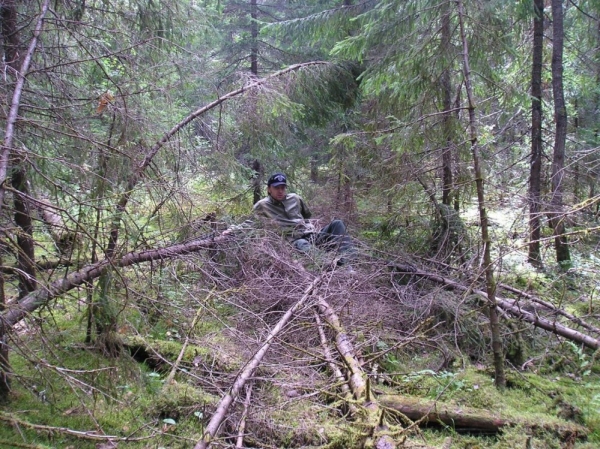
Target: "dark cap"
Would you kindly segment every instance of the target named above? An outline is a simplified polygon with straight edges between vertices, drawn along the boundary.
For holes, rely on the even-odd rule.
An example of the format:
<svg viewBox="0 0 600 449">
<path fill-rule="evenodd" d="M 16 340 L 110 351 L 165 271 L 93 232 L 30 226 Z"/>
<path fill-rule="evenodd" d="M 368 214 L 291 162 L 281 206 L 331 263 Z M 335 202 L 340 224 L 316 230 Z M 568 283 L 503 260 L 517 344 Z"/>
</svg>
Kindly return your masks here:
<svg viewBox="0 0 600 449">
<path fill-rule="evenodd" d="M 267 184 L 268 187 L 273 186 L 287 185 L 287 181 L 286 176 L 282 173 L 275 173 L 268 179 Z"/>
</svg>

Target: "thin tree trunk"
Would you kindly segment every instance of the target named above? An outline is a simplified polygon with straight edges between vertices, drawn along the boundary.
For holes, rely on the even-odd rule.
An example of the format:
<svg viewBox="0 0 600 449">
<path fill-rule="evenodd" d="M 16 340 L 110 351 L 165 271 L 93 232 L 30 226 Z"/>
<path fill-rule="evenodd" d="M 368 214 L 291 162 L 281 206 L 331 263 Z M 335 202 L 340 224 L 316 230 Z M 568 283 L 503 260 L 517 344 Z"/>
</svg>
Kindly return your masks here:
<svg viewBox="0 0 600 449">
<path fill-rule="evenodd" d="M 530 212 L 529 221 L 530 241 L 528 251 L 528 261 L 537 266 L 541 265 L 540 243 L 541 231 L 540 223 L 541 203 L 541 174 L 543 147 L 542 132 L 542 81 L 543 47 L 544 5 L 544 0 L 534 0 L 534 25 L 531 90 L 532 104 L 532 126 L 531 137 L 532 141 L 530 167 L 529 192 L 529 208 Z"/>
<path fill-rule="evenodd" d="M 13 93 L 10 109 L 6 121 L 6 125 L 4 133 L 4 140 L 0 148 L 0 211 L 4 202 L 5 190 L 2 186 L 6 180 L 10 163 L 10 157 L 15 136 L 16 122 L 17 122 L 21 98 L 25 81 L 25 76 L 29 69 L 33 55 L 37 46 L 38 39 L 42 31 L 43 22 L 49 6 L 50 0 L 44 0 L 36 25 L 31 42 L 22 60 L 20 70 L 16 73 L 17 79 Z"/>
<path fill-rule="evenodd" d="M 258 44 L 258 13 L 257 0 L 250 0 L 250 4 L 251 12 L 250 14 L 251 18 L 250 28 L 251 32 L 251 44 L 250 67 L 251 74 L 258 78 L 258 51 L 259 53 Z"/>
<path fill-rule="evenodd" d="M 480 162 L 479 150 L 476 125 L 475 106 L 470 76 L 469 54 L 464 23 L 464 9 L 462 0 L 457 0 L 461 37 L 463 48 L 463 63 L 466 93 L 468 98 L 469 124 L 472 155 L 475 174 L 475 178 L 481 227 L 481 232 L 483 248 L 483 267 L 485 275 L 488 304 L 495 375 L 495 385 L 500 389 L 507 387 L 504 369 L 504 357 L 500 332 L 499 318 L 495 296 L 496 288 L 491 257 L 491 241 L 489 236 L 487 212 L 485 204 L 484 185 L 484 177 Z"/>
<path fill-rule="evenodd" d="M 4 132 L 4 139 L 0 148 L 0 212 L 4 203 L 5 190 L 4 186 L 7 180 L 20 103 L 25 81 L 25 76 L 29 69 L 37 43 L 49 5 L 49 0 L 45 0 L 42 5 L 30 44 L 23 56 L 19 55 L 20 47 L 19 34 L 17 24 L 17 2 L 13 0 L 6 0 L 1 6 L 2 36 L 4 43 L 4 61 L 11 70 L 10 75 L 15 75 L 16 81 L 12 94 L 12 98 Z M 0 401 L 8 401 L 8 394 L 10 390 L 10 366 L 8 344 L 8 329 L 4 326 L 0 326 Z M 23 252 L 19 251 L 19 261 L 24 263 L 23 270 L 25 276 L 30 276 L 26 259 L 30 256 L 29 262 L 33 263 L 32 251 Z M 0 273 L 0 303 L 4 309 L 5 305 L 4 277 Z M 29 279 L 22 279 L 23 283 L 19 283 L 24 291 L 30 288 Z M 25 220 L 22 224 L 27 228 Z M 35 274 L 35 266 L 31 271 Z M 25 241 L 20 240 L 19 245 Z M 29 248 L 34 248 L 32 243 Z M 16 206 L 19 207 L 18 199 Z"/>
<path fill-rule="evenodd" d="M 9 402 L 9 395 L 11 388 L 10 378 L 12 370 L 10 365 L 8 339 L 8 329 L 1 329 L 0 338 L 0 404 Z M 4 274 L 0 271 L 0 313 L 3 313 L 7 308 L 4 284 Z M 2 264 L 2 256 L 0 251 L 0 267 Z M 4 246 L 4 241 L 0 240 L 0 245 Z"/>
<path fill-rule="evenodd" d="M 552 84 L 554 100 L 555 135 L 552 169 L 552 188 L 551 213 L 555 239 L 556 261 L 560 264 L 570 261 L 570 254 L 566 236 L 563 235 L 565 231 L 564 218 L 562 214 L 564 185 L 563 185 L 565 161 L 567 122 L 567 112 L 564 98 L 563 75 L 563 54 L 564 38 L 563 15 L 563 0 L 552 0 L 552 20 L 553 40 L 552 63 Z"/>
<path fill-rule="evenodd" d="M 443 68 L 441 76 L 441 84 L 443 100 L 443 129 L 445 145 L 442 151 L 442 204 L 450 206 L 452 200 L 451 195 L 453 187 L 452 148 L 452 115 L 451 111 L 452 107 L 452 96 L 450 62 L 448 62 L 448 66 Z M 449 55 L 451 42 L 450 13 L 450 2 L 446 3 L 444 14 L 442 18 L 441 37 L 440 50 L 443 55 Z"/>
</svg>

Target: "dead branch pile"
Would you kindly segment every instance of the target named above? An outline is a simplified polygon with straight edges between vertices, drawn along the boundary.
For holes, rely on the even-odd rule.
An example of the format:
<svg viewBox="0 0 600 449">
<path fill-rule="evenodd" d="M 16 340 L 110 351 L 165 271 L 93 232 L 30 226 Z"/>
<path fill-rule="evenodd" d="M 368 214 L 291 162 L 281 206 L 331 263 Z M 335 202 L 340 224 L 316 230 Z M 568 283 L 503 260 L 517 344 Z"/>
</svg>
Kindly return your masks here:
<svg viewBox="0 0 600 449">
<path fill-rule="evenodd" d="M 379 402 L 370 385 L 379 377 L 379 366 L 390 355 L 426 354 L 427 366 L 400 366 L 403 373 L 425 368 L 437 370 L 448 369 L 455 358 L 460 356 L 465 334 L 471 332 L 483 361 L 487 342 L 480 336 L 486 332 L 485 311 L 478 302 L 469 296 L 453 296 L 442 290 L 412 282 L 401 284 L 386 264 L 364 257 L 352 265 L 352 271 L 331 265 L 332 255 L 320 253 L 305 255 L 294 253 L 284 241 L 261 234 L 246 241 L 238 250 L 222 254 L 221 268 L 208 268 L 205 261 L 196 260 L 206 281 L 235 294 L 226 294 L 227 302 L 237 310 L 235 325 L 227 336 L 238 348 L 242 362 L 236 374 L 220 378 L 202 386 L 222 398 L 196 448 L 204 448 L 213 445 L 228 445 L 232 441 L 244 441 L 245 445 L 279 445 L 293 441 L 295 445 L 318 445 L 333 441 L 356 447 L 393 447 L 405 437 L 401 426 L 430 415 L 431 404 L 413 409 L 409 420 L 401 407 L 394 411 Z M 325 410 L 330 417 L 341 419 L 334 425 L 325 425 L 320 417 Z M 250 405 L 238 397 L 245 387 L 252 389 Z M 489 430 L 486 419 L 496 423 L 499 417 L 482 416 L 481 426 Z M 474 331 L 464 326 L 465 316 L 473 316 Z M 560 430 L 567 433 L 582 435 L 586 432 L 576 425 L 576 430 Z M 507 426 L 518 423 L 506 420 Z M 194 256 L 188 256 L 192 265 Z"/>
</svg>

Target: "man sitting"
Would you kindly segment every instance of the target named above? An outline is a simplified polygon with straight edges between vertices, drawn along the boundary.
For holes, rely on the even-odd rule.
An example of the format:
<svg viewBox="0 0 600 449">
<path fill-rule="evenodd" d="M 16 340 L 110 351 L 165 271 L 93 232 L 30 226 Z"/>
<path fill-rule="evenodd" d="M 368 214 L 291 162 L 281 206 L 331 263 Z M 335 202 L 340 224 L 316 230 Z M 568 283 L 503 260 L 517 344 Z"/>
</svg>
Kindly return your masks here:
<svg viewBox="0 0 600 449">
<path fill-rule="evenodd" d="M 309 251 L 312 245 L 331 251 L 337 251 L 348 254 L 353 251 L 352 243 L 346 231 L 346 227 L 342 220 L 336 219 L 317 232 L 314 226 L 308 220 L 312 214 L 303 199 L 295 193 L 287 193 L 287 179 L 284 173 L 275 173 L 268 179 L 267 186 L 268 196 L 257 202 L 253 208 L 254 215 L 262 219 L 266 219 L 278 226 L 288 240 L 292 242 L 293 246 L 300 251 L 305 252 Z M 337 265 L 344 265 L 347 260 L 343 257 L 337 260 Z"/>
</svg>

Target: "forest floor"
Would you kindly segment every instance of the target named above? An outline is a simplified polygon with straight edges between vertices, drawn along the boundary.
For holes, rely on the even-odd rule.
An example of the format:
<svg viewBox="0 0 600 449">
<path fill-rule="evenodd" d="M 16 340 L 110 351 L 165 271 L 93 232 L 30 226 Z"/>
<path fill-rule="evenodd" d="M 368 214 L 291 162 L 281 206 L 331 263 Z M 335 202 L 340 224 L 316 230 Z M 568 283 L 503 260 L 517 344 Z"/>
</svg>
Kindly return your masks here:
<svg viewBox="0 0 600 449">
<path fill-rule="evenodd" d="M 600 444 L 600 370 L 593 350 L 504 313 L 502 326 L 507 360 L 507 389 L 495 388 L 485 303 L 474 290 L 460 291 L 398 268 L 408 266 L 451 279 L 467 287 L 482 288 L 468 265 L 460 271 L 390 249 L 376 249 L 357 240 L 358 256 L 349 267 L 336 267 L 334 255 L 318 251 L 302 256 L 275 236 L 259 232 L 231 241 L 222 247 L 122 273 L 122 287 L 114 292 L 121 324 L 115 331 L 123 345 L 123 357 L 108 357 L 92 345 L 83 344 L 87 329 L 85 289 L 72 292 L 23 323 L 13 337 L 13 401 L 0 412 L 0 447 L 71 448 L 192 448 L 197 444 L 216 408 L 285 313 L 305 295 L 307 287 L 319 279 L 309 297 L 271 342 L 268 350 L 228 410 L 210 447 L 349 447 L 369 445 L 361 412 L 371 401 L 383 410 L 381 418 L 398 448 L 597 448 Z M 573 266 L 566 270 L 533 270 L 521 261 L 518 250 L 507 251 L 498 280 L 540 297 L 598 327 L 598 305 L 594 296 L 596 281 L 593 236 L 589 236 L 588 254 L 575 254 Z M 318 317 L 320 301 L 325 301 L 338 318 L 368 389 L 368 402 L 352 399 L 342 387 L 349 368 L 336 343 L 340 333 Z M 522 302 L 541 317 L 566 323 L 566 318 Z M 460 420 L 467 415 L 498 426 L 478 427 Z M 518 239 L 504 230 L 499 252 Z M 409 417 L 399 405 L 416 407 L 419 417 Z M 334 376 L 333 367 L 337 366 L 343 378 Z M 589 333 L 572 322 L 573 328 Z"/>
</svg>

